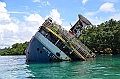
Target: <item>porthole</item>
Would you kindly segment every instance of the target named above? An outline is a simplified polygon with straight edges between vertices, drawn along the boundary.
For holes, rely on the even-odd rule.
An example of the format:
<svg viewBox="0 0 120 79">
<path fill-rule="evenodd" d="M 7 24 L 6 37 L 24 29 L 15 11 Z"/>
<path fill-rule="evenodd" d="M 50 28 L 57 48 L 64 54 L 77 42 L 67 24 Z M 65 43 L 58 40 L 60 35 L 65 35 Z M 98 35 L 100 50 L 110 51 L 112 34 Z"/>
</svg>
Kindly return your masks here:
<svg viewBox="0 0 120 79">
<path fill-rule="evenodd" d="M 60 53 L 57 52 L 56 54 L 59 58 L 60 57 Z"/>
<path fill-rule="evenodd" d="M 37 48 L 37 51 L 39 51 L 39 48 Z"/>
<path fill-rule="evenodd" d="M 42 51 L 39 52 L 42 53 Z"/>
</svg>

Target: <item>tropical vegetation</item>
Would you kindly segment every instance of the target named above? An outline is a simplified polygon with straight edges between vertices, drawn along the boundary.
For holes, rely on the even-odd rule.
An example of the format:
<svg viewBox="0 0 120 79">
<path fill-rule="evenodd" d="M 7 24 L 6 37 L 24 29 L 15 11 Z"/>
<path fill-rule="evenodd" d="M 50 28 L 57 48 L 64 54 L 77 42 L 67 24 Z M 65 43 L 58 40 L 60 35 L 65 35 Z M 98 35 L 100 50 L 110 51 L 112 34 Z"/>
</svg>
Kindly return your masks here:
<svg viewBox="0 0 120 79">
<path fill-rule="evenodd" d="M 120 51 L 120 21 L 117 21 L 113 19 L 110 19 L 110 20 L 100 24 L 100 25 L 87 26 L 83 31 L 82 35 L 78 38 L 81 41 L 93 51 L 104 51 L 104 53 L 109 53 L 118 54 Z M 18 43 L 14 44 L 10 47 L 4 49 L 0 49 L 0 55 L 23 55 L 25 54 L 24 51 L 26 48 L 29 42 L 24 42 L 26 43 Z M 58 29 L 53 28 L 54 31 L 55 29 L 55 31 Z"/>
<path fill-rule="evenodd" d="M 0 55 L 25 55 L 24 51 L 26 48 L 29 42 L 24 42 L 26 43 L 17 43 L 12 45 L 12 47 L 4 48 L 5 49 L 0 49 Z"/>
<path fill-rule="evenodd" d="M 111 50 L 112 53 L 115 54 L 120 52 L 120 21 L 117 21 L 113 19 L 110 19 L 110 20 L 100 24 L 101 25 L 93 26 L 89 26 L 86 28 L 84 30 L 82 34 L 79 39 L 87 46 L 92 50 L 95 51 L 93 50 L 100 51 L 104 51 L 109 50 L 107 51 Z"/>
</svg>

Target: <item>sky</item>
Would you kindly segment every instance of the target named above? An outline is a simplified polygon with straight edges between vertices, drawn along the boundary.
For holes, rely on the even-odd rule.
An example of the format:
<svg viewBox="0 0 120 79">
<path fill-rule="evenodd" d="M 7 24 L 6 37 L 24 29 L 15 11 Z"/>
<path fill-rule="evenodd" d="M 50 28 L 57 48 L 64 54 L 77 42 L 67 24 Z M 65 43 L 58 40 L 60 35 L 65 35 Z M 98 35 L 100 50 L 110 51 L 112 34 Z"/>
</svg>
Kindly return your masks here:
<svg viewBox="0 0 120 79">
<path fill-rule="evenodd" d="M 120 0 L 0 0 L 0 48 L 9 47 L 16 43 L 24 43 L 25 41 L 29 41 L 44 21 L 46 19 L 49 17 L 53 17 L 51 18 L 56 21 L 58 24 L 62 25 L 65 29 L 69 30 L 71 28 L 70 23 L 73 25 L 78 19 L 78 14 L 80 14 L 87 18 L 93 25 L 97 25 L 111 19 L 118 20 L 116 21 L 120 20 Z"/>
</svg>

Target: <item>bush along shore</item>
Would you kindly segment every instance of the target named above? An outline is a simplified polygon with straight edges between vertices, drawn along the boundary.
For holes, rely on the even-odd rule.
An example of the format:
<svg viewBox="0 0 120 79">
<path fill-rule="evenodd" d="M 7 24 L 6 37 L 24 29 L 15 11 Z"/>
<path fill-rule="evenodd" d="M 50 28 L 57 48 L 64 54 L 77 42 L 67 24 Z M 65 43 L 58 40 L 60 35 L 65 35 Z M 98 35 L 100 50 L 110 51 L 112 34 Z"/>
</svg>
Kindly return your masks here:
<svg viewBox="0 0 120 79">
<path fill-rule="evenodd" d="M 110 20 L 100 24 L 101 25 L 94 26 L 90 26 L 86 27 L 79 39 L 87 46 L 93 51 L 100 54 L 119 54 L 120 50 L 120 19 L 119 21 L 113 20 L 115 19 L 110 19 Z"/>
<path fill-rule="evenodd" d="M 25 55 L 24 51 L 26 48 L 29 42 L 24 42 L 26 43 L 17 43 L 12 45 L 12 47 L 4 48 L 5 49 L 0 49 L 0 55 Z"/>
<path fill-rule="evenodd" d="M 119 21 L 113 20 L 115 19 L 110 19 L 110 20 L 100 24 L 100 25 L 87 26 L 83 31 L 81 35 L 78 39 L 78 40 L 82 41 L 85 45 L 95 53 L 102 54 L 120 54 L 120 19 Z M 26 43 L 18 43 L 14 44 L 10 47 L 2 49 L 0 49 L 0 55 L 25 55 L 24 51 L 26 48 L 29 42 L 24 42 Z"/>
</svg>

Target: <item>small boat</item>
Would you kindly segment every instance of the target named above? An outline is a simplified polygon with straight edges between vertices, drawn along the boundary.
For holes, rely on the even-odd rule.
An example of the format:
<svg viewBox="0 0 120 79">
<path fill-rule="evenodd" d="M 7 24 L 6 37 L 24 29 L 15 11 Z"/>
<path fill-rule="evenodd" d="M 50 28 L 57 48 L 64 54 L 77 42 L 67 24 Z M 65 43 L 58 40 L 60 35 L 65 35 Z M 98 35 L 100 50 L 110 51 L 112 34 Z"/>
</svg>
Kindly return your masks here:
<svg viewBox="0 0 120 79">
<path fill-rule="evenodd" d="M 91 58 L 95 57 L 95 54 L 86 46 L 79 40 L 78 41 L 78 37 L 82 34 L 82 30 L 88 25 L 92 25 L 86 18 L 79 14 L 79 19 L 72 28 L 68 31 L 66 30 L 60 25 L 50 17 L 47 19 L 45 21 L 39 28 L 37 32 L 35 34 L 31 39 L 28 46 L 27 47 L 25 51 L 26 57 L 26 61 L 29 62 L 49 62 L 66 61 L 85 61 L 89 58 Z"/>
</svg>

